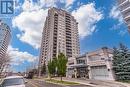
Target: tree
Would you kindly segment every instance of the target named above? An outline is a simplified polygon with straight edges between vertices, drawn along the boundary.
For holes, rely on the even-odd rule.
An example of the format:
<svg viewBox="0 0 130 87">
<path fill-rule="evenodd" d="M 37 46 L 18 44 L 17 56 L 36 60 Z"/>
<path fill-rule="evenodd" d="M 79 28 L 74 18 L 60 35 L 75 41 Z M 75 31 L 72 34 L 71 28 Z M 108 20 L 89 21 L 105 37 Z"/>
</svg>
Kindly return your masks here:
<svg viewBox="0 0 130 87">
<path fill-rule="evenodd" d="M 56 63 L 57 67 L 57 70 L 58 74 L 61 78 L 61 82 L 62 81 L 62 77 L 65 76 L 67 67 L 67 59 L 63 53 L 60 53 L 58 56 L 57 61 L 57 65 Z"/>
<path fill-rule="evenodd" d="M 56 66 L 54 58 L 52 61 L 51 59 L 48 63 L 48 71 L 50 79 L 51 79 L 52 75 L 54 75 L 56 71 Z"/>
<path fill-rule="evenodd" d="M 118 80 L 130 80 L 130 52 L 126 46 L 122 44 L 119 45 L 121 46 L 117 49 L 118 48 L 114 48 L 113 55 L 113 69 L 115 73 L 117 81 Z"/>
<path fill-rule="evenodd" d="M 0 57 L 0 76 L 3 71 L 9 64 L 11 60 L 11 59 L 8 53 L 7 53 L 2 57 Z"/>
</svg>

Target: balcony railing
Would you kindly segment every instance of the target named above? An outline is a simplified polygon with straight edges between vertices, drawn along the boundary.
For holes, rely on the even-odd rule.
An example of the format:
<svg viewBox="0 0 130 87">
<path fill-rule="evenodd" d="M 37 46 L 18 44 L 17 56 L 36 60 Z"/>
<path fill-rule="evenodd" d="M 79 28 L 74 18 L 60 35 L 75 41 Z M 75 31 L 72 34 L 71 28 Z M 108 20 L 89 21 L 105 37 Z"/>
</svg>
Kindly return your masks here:
<svg viewBox="0 0 130 87">
<path fill-rule="evenodd" d="M 120 6 L 120 9 L 124 10 L 125 9 L 129 7 L 130 5 L 130 3 L 128 2 L 124 4 L 125 5 Z"/>
<path fill-rule="evenodd" d="M 106 65 L 106 62 L 103 60 L 98 60 L 96 61 L 88 61 L 88 65 L 91 66 L 97 66 L 102 65 Z"/>
<path fill-rule="evenodd" d="M 118 0 L 118 4 L 121 5 L 128 1 L 129 0 Z"/>
<path fill-rule="evenodd" d="M 124 13 L 130 10 L 130 6 L 125 9 L 122 9 L 121 12 Z"/>
</svg>

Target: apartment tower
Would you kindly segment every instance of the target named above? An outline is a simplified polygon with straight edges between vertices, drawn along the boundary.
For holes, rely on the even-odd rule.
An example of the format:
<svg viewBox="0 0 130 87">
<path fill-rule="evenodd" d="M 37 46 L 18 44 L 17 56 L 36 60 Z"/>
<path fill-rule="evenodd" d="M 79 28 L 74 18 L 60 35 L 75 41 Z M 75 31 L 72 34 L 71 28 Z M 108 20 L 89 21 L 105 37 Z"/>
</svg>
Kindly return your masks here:
<svg viewBox="0 0 130 87">
<path fill-rule="evenodd" d="M 8 25 L 4 23 L 0 20 L 0 58 L 4 57 L 6 53 L 8 47 L 11 37 L 11 31 Z"/>
<path fill-rule="evenodd" d="M 75 57 L 79 55 L 80 53 L 79 41 L 78 30 L 78 24 L 72 15 L 65 11 L 61 9 L 58 9 L 53 7 L 48 10 L 48 17 L 47 15 L 43 30 L 42 37 L 40 52 L 39 60 L 39 64 L 40 68 L 43 64 L 48 64 L 48 61 L 52 60 L 52 58 L 54 58 L 60 53 L 64 53 L 68 58 L 71 57 Z"/>
<path fill-rule="evenodd" d="M 128 27 L 130 33 L 130 0 L 118 0 L 118 5 L 124 19 Z"/>
</svg>

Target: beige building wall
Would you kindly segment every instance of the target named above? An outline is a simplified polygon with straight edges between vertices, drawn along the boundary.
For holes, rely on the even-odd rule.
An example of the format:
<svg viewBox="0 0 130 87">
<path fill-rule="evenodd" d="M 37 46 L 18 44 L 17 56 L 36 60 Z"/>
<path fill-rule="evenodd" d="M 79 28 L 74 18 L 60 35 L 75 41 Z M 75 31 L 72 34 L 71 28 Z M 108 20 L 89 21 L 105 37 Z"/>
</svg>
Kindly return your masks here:
<svg viewBox="0 0 130 87">
<path fill-rule="evenodd" d="M 117 0 L 118 2 L 118 6 L 121 12 L 125 22 L 126 22 L 126 23 L 128 27 L 130 33 L 130 0 Z"/>
<path fill-rule="evenodd" d="M 0 58 L 4 57 L 6 53 L 8 47 L 11 37 L 11 31 L 8 25 L 4 23 L 0 20 Z"/>
<path fill-rule="evenodd" d="M 91 52 L 87 54 L 87 63 L 89 71 L 89 78 L 91 79 L 106 80 L 115 80 L 114 75 L 112 68 L 112 52 L 114 52 L 110 49 L 106 48 L 103 48 L 96 51 L 92 52 Z"/>
<path fill-rule="evenodd" d="M 73 78 L 71 77 L 75 76 L 75 78 L 79 78 L 76 76 L 79 76 L 81 78 L 91 79 L 102 80 L 115 80 L 114 74 L 112 68 L 112 62 L 113 50 L 106 47 L 104 47 L 95 51 L 89 52 L 84 55 L 78 56 L 80 57 L 71 58 L 68 60 L 67 71 L 66 76 L 70 78 Z"/>
<path fill-rule="evenodd" d="M 72 15 L 67 12 L 61 9 L 54 8 L 50 8 L 48 11 L 48 17 L 47 15 L 46 20 L 45 22 L 43 31 L 42 36 L 41 46 L 40 51 L 39 62 L 39 66 L 42 66 L 44 64 L 48 65 L 48 61 L 52 60 L 52 58 L 57 57 L 59 53 L 63 53 L 68 57 L 74 57 L 78 56 L 80 52 L 79 43 L 78 28 L 78 24 Z"/>
</svg>

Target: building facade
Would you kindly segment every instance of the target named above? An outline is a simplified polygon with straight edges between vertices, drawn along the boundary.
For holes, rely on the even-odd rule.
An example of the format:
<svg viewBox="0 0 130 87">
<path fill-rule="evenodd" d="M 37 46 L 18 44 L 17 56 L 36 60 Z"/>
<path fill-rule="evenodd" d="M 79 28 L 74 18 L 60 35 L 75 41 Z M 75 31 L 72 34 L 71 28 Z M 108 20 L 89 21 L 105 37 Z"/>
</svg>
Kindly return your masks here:
<svg viewBox="0 0 130 87">
<path fill-rule="evenodd" d="M 80 53 L 79 41 L 78 30 L 78 24 L 72 15 L 67 12 L 61 9 L 54 8 L 50 8 L 48 11 L 48 17 L 47 15 L 46 20 L 45 22 L 43 31 L 42 36 L 41 46 L 39 60 L 39 65 L 40 67 L 44 64 L 48 65 L 48 61 L 52 60 L 52 58 L 55 58 L 59 53 L 63 53 L 68 57 L 75 57 L 79 55 Z"/>
<path fill-rule="evenodd" d="M 6 53 L 8 47 L 11 37 L 11 31 L 8 25 L 4 23 L 0 20 L 0 58 L 4 57 Z"/>
<path fill-rule="evenodd" d="M 118 5 L 124 19 L 128 27 L 130 33 L 130 0 L 116 0 L 118 1 Z"/>
<path fill-rule="evenodd" d="M 99 80 L 115 80 L 114 75 L 112 68 L 112 55 L 113 57 L 112 52 L 113 52 L 112 50 L 105 47 L 104 47 L 100 49 L 95 51 L 86 53 L 86 54 L 76 58 L 73 58 L 73 60 L 70 60 L 68 63 L 67 73 L 67 77 L 84 78 L 94 79 Z"/>
<path fill-rule="evenodd" d="M 88 78 L 88 73 L 87 60 L 87 56 L 85 53 L 84 55 L 74 58 L 69 58 L 67 66 L 67 71 L 66 76 L 69 78 Z"/>
</svg>

